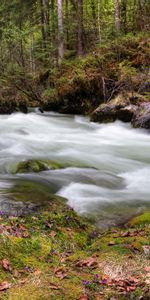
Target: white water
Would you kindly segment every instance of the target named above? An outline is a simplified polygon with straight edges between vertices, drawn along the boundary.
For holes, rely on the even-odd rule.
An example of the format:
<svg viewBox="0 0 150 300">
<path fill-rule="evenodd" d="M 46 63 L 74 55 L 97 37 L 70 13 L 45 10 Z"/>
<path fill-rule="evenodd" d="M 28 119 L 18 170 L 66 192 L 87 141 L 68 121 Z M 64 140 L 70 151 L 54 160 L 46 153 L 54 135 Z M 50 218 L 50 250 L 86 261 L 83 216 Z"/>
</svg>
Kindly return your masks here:
<svg viewBox="0 0 150 300">
<path fill-rule="evenodd" d="M 87 118 L 81 117 L 62 116 L 58 114 L 49 113 L 44 115 L 36 112 L 33 112 L 26 115 L 19 113 L 8 115 L 0 116 L 0 187 L 1 201 L 3 198 L 3 191 L 6 187 L 6 185 L 13 184 L 13 179 L 16 175 L 10 175 L 10 171 L 15 163 L 23 160 L 41 158 L 69 164 L 72 167 L 64 169 L 44 172 L 35 175 L 18 175 L 18 176 L 39 181 L 48 185 L 53 185 L 56 193 L 67 198 L 69 205 L 75 209 L 79 214 L 91 215 L 95 217 L 98 222 L 104 221 L 112 224 L 126 218 L 143 210 L 150 205 L 150 136 L 148 132 L 141 130 L 135 130 L 128 124 L 124 124 L 120 122 L 109 124 L 100 124 L 90 123 Z"/>
</svg>

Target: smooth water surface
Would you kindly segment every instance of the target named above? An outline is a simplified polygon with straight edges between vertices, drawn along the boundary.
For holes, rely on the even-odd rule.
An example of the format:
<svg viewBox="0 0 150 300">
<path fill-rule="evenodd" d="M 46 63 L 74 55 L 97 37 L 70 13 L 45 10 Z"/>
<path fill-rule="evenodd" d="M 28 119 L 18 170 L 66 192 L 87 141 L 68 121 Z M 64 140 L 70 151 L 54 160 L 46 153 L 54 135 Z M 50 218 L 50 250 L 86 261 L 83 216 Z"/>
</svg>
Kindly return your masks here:
<svg viewBox="0 0 150 300">
<path fill-rule="evenodd" d="M 143 130 L 134 129 L 128 124 L 117 122 L 110 124 L 102 124 L 90 123 L 87 118 L 76 116 L 68 116 L 51 113 L 40 114 L 38 110 L 27 114 L 17 113 L 10 115 L 0 115 L 0 209 L 4 211 L 8 212 L 8 199 L 6 191 L 18 181 L 23 179 L 36 182 L 40 185 L 50 186 L 53 192 L 68 199 L 68 204 L 77 211 L 78 214 L 92 217 L 100 224 L 114 225 L 125 221 L 134 215 L 146 209 L 150 206 L 150 137 L 149 133 Z M 11 174 L 13 166 L 18 162 L 27 160 L 30 159 L 44 159 L 59 162 L 71 167 L 55 170 L 50 170 L 34 174 L 23 174 L 13 175 Z M 14 203 L 15 207 L 18 205 Z"/>
</svg>

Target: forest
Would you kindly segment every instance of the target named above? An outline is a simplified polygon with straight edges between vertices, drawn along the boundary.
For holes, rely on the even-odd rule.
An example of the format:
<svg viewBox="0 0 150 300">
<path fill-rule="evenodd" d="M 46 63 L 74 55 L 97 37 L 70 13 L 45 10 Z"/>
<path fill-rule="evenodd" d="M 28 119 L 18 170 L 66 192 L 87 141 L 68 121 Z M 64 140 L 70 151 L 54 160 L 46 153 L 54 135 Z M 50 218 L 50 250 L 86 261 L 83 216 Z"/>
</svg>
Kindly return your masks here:
<svg viewBox="0 0 150 300">
<path fill-rule="evenodd" d="M 0 300 L 150 300 L 150 112 L 150 0 L 0 0 Z"/>
<path fill-rule="evenodd" d="M 149 30 L 150 4 L 149 0 L 125 1 L 94 1 L 96 0 L 86 1 L 52 1 L 45 0 L 37 1 L 29 1 L 14 0 L 12 1 L 1 1 L 0 14 L 1 18 L 0 27 L 1 50 L 0 53 L 0 70 L 1 102 L 7 102 L 7 98 L 12 98 L 12 102 L 5 105 L 8 113 L 16 110 L 18 105 L 23 111 L 27 110 L 27 106 L 40 106 L 45 109 L 53 109 L 60 110 L 65 98 L 69 101 L 68 108 L 76 105 L 78 99 L 77 108 L 72 109 L 74 113 L 82 106 L 82 113 L 88 112 L 106 100 L 109 100 L 120 91 L 125 90 L 138 92 L 137 91 L 141 90 L 147 93 L 149 76 L 149 40 L 148 36 Z M 6 112 L 2 103 L 1 112 Z M 72 103 L 68 100 L 72 97 Z"/>
</svg>

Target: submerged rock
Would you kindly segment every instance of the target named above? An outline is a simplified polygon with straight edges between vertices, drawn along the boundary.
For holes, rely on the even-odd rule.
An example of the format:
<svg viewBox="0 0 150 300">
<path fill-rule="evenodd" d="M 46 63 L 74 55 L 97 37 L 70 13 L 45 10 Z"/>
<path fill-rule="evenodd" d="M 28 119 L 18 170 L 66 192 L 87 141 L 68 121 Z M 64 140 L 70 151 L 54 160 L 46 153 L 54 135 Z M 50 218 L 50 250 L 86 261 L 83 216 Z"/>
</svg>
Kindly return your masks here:
<svg viewBox="0 0 150 300">
<path fill-rule="evenodd" d="M 0 209 L 7 215 L 14 215 L 16 216 L 23 215 L 37 211 L 44 208 L 47 209 L 52 209 L 53 206 L 58 206 L 58 208 L 63 205 L 66 200 L 62 197 L 55 195 L 51 187 L 44 184 L 26 180 L 23 179 L 16 182 L 14 186 L 5 190 L 3 197 L 0 202 Z"/>
<path fill-rule="evenodd" d="M 20 162 L 16 165 L 12 171 L 12 173 L 29 173 L 33 172 L 37 173 L 39 172 L 48 170 L 53 169 L 53 170 L 56 169 L 62 168 L 61 164 L 60 164 L 56 162 L 45 160 L 27 160 L 29 161 L 24 161 Z"/>
</svg>

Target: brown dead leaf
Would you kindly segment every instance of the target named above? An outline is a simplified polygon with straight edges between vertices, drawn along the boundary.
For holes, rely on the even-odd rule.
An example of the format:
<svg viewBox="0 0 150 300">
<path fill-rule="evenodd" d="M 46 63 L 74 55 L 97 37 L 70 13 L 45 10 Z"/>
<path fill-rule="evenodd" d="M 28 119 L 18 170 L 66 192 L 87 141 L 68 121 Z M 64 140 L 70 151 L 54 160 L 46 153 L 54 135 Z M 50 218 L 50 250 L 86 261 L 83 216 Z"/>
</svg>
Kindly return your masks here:
<svg viewBox="0 0 150 300">
<path fill-rule="evenodd" d="M 149 255 L 150 253 L 150 246 L 146 245 L 145 245 L 141 247 L 143 248 L 143 250 L 145 254 L 145 255 Z"/>
<path fill-rule="evenodd" d="M 13 270 L 12 269 L 10 265 L 10 264 L 9 260 L 5 259 L 4 258 L 1 262 L 1 264 L 4 270 L 9 271 Z"/>
<path fill-rule="evenodd" d="M 49 235 L 53 238 L 58 234 L 54 231 L 51 231 Z"/>
<path fill-rule="evenodd" d="M 145 271 L 149 273 L 150 271 L 150 266 L 146 266 L 144 269 Z"/>
<path fill-rule="evenodd" d="M 51 225 L 48 221 L 45 221 L 45 223 L 46 227 L 51 228 L 52 227 L 52 223 Z"/>
<path fill-rule="evenodd" d="M 115 241 L 110 241 L 108 244 L 108 246 L 112 246 L 115 245 Z"/>
<path fill-rule="evenodd" d="M 67 277 L 67 274 L 64 268 L 62 267 L 60 267 L 54 270 L 55 276 L 61 279 L 61 280 Z"/>
<path fill-rule="evenodd" d="M 13 271 L 13 276 L 16 278 L 18 278 L 22 275 L 16 270 Z"/>
<path fill-rule="evenodd" d="M 26 231 L 26 227 L 22 224 L 19 224 L 18 226 L 20 230 L 25 231 Z"/>
<path fill-rule="evenodd" d="M 38 218 L 34 216 L 33 215 L 32 220 L 38 220 Z"/>
<path fill-rule="evenodd" d="M 36 276 L 42 275 L 41 274 L 41 270 L 35 270 L 33 274 Z"/>
<path fill-rule="evenodd" d="M 29 233 L 27 231 L 23 233 L 22 236 L 23 238 L 27 238 L 30 237 Z"/>
<path fill-rule="evenodd" d="M 27 282 L 27 278 L 22 279 L 18 280 L 18 283 L 21 284 L 25 284 Z"/>
<path fill-rule="evenodd" d="M 78 299 L 81 300 L 88 300 L 88 299 L 87 295 L 83 295 Z"/>
<path fill-rule="evenodd" d="M 84 267 L 96 267 L 98 264 L 97 259 L 93 257 L 91 257 L 85 260 L 81 261 L 80 261 L 76 263 L 76 266 L 82 267 L 86 266 Z"/>
<path fill-rule="evenodd" d="M 147 285 L 150 285 L 150 279 L 146 279 L 145 282 Z"/>
<path fill-rule="evenodd" d="M 60 262 L 63 263 L 66 261 L 66 257 L 65 259 L 64 257 L 60 259 Z"/>
<path fill-rule="evenodd" d="M 8 289 L 12 286 L 11 285 L 9 282 L 5 281 L 3 282 L 1 282 L 0 285 L 0 291 L 3 291 Z"/>
<path fill-rule="evenodd" d="M 49 286 L 50 289 L 54 289 L 57 290 L 61 288 L 57 285 L 53 283 L 50 283 Z"/>
<path fill-rule="evenodd" d="M 125 231 L 127 232 L 123 232 L 121 235 L 121 237 L 129 237 L 131 235 L 130 232 L 131 231 Z"/>
</svg>

